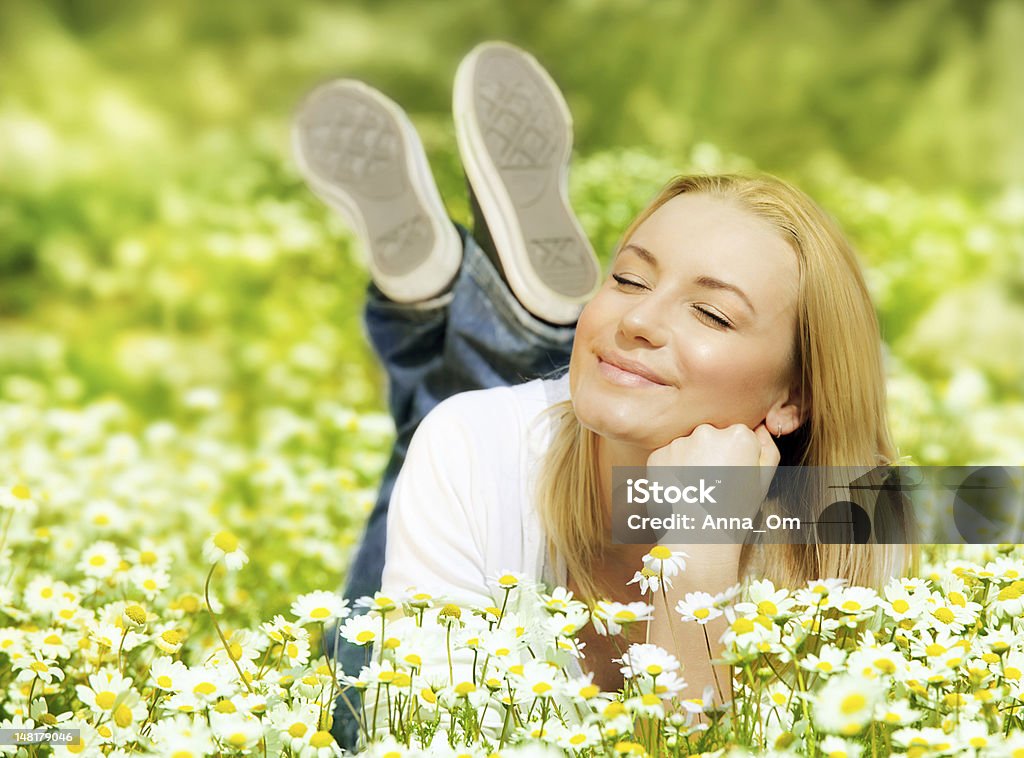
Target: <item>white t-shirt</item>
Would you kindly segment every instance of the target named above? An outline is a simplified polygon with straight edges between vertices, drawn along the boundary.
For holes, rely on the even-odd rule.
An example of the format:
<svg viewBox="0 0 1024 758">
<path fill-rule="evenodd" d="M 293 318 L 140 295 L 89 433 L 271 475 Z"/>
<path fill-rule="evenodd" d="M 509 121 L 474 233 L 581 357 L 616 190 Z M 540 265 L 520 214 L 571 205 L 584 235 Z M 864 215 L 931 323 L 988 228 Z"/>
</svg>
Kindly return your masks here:
<svg viewBox="0 0 1024 758">
<path fill-rule="evenodd" d="M 487 579 L 508 571 L 519 572 L 535 580 L 565 584 L 564 560 L 554 567 L 547 567 L 545 537 L 532 493 L 552 431 L 546 408 L 569 398 L 568 372 L 556 379 L 536 379 L 522 384 L 464 392 L 445 399 L 427 414 L 415 432 L 392 493 L 387 520 L 387 545 L 381 590 L 400 593 L 411 587 L 472 605 L 491 605 Z"/>
</svg>

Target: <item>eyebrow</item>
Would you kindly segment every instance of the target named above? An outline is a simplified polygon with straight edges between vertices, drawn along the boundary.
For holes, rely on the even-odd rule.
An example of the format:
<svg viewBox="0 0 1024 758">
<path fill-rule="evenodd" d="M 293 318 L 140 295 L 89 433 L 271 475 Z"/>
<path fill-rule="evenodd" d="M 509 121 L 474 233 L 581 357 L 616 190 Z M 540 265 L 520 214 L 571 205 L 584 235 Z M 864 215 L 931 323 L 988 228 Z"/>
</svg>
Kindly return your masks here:
<svg viewBox="0 0 1024 758">
<path fill-rule="evenodd" d="M 756 310 L 748 297 L 738 286 L 708 275 L 700 275 L 694 279 L 694 283 L 701 287 L 708 289 L 729 291 L 735 294 L 742 300 L 752 313 L 756 314 Z M 659 266 L 656 257 L 647 249 L 635 243 L 628 243 L 619 250 L 620 254 L 628 249 L 633 251 L 644 261 L 657 270 Z"/>
</svg>

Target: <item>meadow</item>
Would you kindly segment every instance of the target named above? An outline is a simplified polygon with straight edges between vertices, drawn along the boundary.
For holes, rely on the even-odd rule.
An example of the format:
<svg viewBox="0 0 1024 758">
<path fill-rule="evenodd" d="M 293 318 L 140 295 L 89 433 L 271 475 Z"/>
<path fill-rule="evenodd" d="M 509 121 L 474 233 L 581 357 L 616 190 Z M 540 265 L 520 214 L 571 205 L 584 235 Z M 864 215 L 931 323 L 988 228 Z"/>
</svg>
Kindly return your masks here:
<svg viewBox="0 0 1024 758">
<path fill-rule="evenodd" d="M 82 729 L 81 755 L 337 755 L 329 733 L 331 695 L 348 686 L 378 697 L 381 741 L 370 754 L 543 755 L 547 747 L 577 755 L 729 753 L 1024 755 L 1023 553 L 1018 545 L 926 549 L 920 573 L 877 593 L 827 582 L 789 591 L 759 584 L 682 609 L 681 624 L 727 612 L 739 686 L 734 710 L 672 700 L 680 663 L 663 651 L 633 650 L 626 691 L 602 694 L 560 675 L 583 623 L 614 625 L 644 608 L 582 608 L 557 588 L 535 587 L 521 577 L 494 577 L 494 608 L 476 615 L 432 598 L 376 598 L 369 615 L 356 617 L 336 599 L 394 439 L 383 378 L 359 322 L 368 276 L 353 234 L 302 185 L 288 152 L 288 120 L 300 94 L 330 75 L 363 75 L 408 105 L 453 218 L 467 221 L 465 190 L 445 100 L 458 55 L 489 35 L 520 41 L 551 66 L 577 116 L 577 151 L 569 183 L 573 205 L 604 262 L 630 219 L 669 178 L 683 172 L 768 170 L 795 181 L 840 221 L 859 251 L 883 329 L 892 428 L 901 453 L 916 464 L 1024 466 L 1024 149 L 1008 125 L 1021 102 L 1008 45 L 1024 22 L 1018 3 L 992 3 L 983 11 L 940 5 L 929 15 L 909 3 L 868 10 L 840 2 L 831 21 L 805 3 L 774 5 L 762 23 L 729 35 L 753 5 L 650 10 L 650 20 L 688 30 L 693 44 L 680 54 L 670 34 L 646 36 L 637 3 L 566 3 L 540 23 L 538 2 L 503 8 L 481 1 L 431 12 L 422 5 L 306 2 L 286 12 L 270 3 L 208 11 L 198 3 L 134 8 L 4 4 L 0 17 L 0 726 L 57 725 Z M 373 667 L 344 673 L 320 655 L 324 628 L 335 619 L 374 655 Z M 779 59 L 777 89 L 757 78 L 789 27 L 801 41 Z M 617 54 L 588 68 L 572 43 L 587 32 Z M 769 675 L 779 659 L 801 673 L 787 687 Z M 470 668 L 414 663 L 450 650 Z M 672 573 L 675 559 L 651 555 L 654 574 Z M 539 617 L 544 636 L 514 634 Z M 693 81 L 672 78 L 670 62 L 684 66 Z M 442 50 L 422 30 L 451 34 Z M 827 45 L 844 52 L 814 66 Z M 856 39 L 872 53 L 855 65 Z M 490 731 L 488 711 L 508 716 Z"/>
</svg>

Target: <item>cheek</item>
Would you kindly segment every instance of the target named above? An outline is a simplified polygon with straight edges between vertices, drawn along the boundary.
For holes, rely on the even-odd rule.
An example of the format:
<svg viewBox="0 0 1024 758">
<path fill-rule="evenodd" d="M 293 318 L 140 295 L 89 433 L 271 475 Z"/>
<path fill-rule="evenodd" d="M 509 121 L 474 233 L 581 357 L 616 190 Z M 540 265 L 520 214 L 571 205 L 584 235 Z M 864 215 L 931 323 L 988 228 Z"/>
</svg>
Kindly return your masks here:
<svg viewBox="0 0 1024 758">
<path fill-rule="evenodd" d="M 761 395 L 760 391 L 773 382 L 781 369 L 777 356 L 766 350 L 748 351 L 737 349 L 735 345 L 705 343 L 693 346 L 688 358 L 689 373 L 695 381 L 717 397 L 729 397 L 731 403 Z"/>
<path fill-rule="evenodd" d="M 589 340 L 593 335 L 601 322 L 606 309 L 602 307 L 602 302 L 601 295 L 599 294 L 583 308 L 577 321 L 575 332 L 577 342 Z"/>
</svg>

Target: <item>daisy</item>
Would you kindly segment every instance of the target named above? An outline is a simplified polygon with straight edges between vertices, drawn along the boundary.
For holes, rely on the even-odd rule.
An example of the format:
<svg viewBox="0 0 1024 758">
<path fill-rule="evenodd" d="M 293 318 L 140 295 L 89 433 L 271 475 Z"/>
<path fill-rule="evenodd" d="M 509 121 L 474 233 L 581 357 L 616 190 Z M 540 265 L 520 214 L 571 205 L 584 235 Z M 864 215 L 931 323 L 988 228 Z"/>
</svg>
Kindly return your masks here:
<svg viewBox="0 0 1024 758">
<path fill-rule="evenodd" d="M 163 572 L 169 571 L 171 563 L 171 557 L 168 550 L 149 537 L 143 537 L 139 542 L 139 548 L 126 548 L 125 553 L 125 558 L 134 567 Z"/>
<path fill-rule="evenodd" d="M 366 596 L 358 598 L 355 602 L 356 607 L 368 609 L 369 611 L 381 614 L 386 614 L 395 610 L 400 603 L 390 596 L 378 591 L 372 597 Z"/>
<path fill-rule="evenodd" d="M 857 736 L 871 720 L 875 707 L 883 698 L 884 688 L 873 681 L 847 675 L 831 678 L 817 694 L 813 711 L 813 720 L 823 731 L 844 736 Z"/>
<path fill-rule="evenodd" d="M 800 626 L 803 630 L 803 636 L 810 634 L 817 635 L 823 640 L 833 640 L 840 623 L 837 619 L 824 617 L 815 612 L 799 618 L 799 622 Z"/>
<path fill-rule="evenodd" d="M 296 639 L 300 634 L 306 632 L 302 627 L 286 620 L 282 615 L 279 614 L 274 616 L 272 621 L 261 624 L 261 630 L 268 638 L 274 642 L 280 643 L 292 639 Z"/>
<path fill-rule="evenodd" d="M 80 594 L 64 582 L 58 581 L 54 582 L 47 577 L 41 577 L 42 581 L 38 583 L 34 581 L 27 587 L 23 597 L 23 602 L 29 609 L 42 615 L 48 613 L 57 623 L 68 625 L 72 623 L 80 616 Z"/>
<path fill-rule="evenodd" d="M 900 579 L 894 579 L 893 582 L 899 585 L 907 592 L 911 594 L 923 593 L 927 594 L 930 590 L 930 588 L 927 580 L 921 577 L 904 577 Z"/>
<path fill-rule="evenodd" d="M 773 709 L 786 708 L 790 702 L 792 695 L 792 690 L 784 682 L 776 681 L 765 686 L 762 692 L 762 701 L 766 707 Z"/>
<path fill-rule="evenodd" d="M 310 654 L 310 645 L 307 634 L 290 641 L 284 643 L 283 650 L 284 661 L 287 666 L 304 666 L 309 662 Z"/>
<path fill-rule="evenodd" d="M 685 570 L 687 554 L 681 551 L 674 551 L 663 545 L 656 545 L 642 559 L 644 568 L 659 576 L 666 586 L 671 586 L 670 579 Z"/>
<path fill-rule="evenodd" d="M 801 668 L 826 676 L 846 670 L 845 662 L 847 655 L 845 651 L 830 644 L 824 644 L 817 654 L 808 654 L 799 663 Z"/>
<path fill-rule="evenodd" d="M 1012 582 L 1017 580 L 1024 579 L 1024 560 L 1007 556 L 1001 556 L 994 561 L 988 563 L 985 567 L 986 571 L 992 575 L 1004 580 Z"/>
<path fill-rule="evenodd" d="M 833 608 L 844 614 L 856 617 L 860 617 L 870 613 L 877 605 L 879 601 L 877 594 L 873 589 L 865 587 L 845 587 L 837 591 L 830 593 L 826 607 Z"/>
<path fill-rule="evenodd" d="M 17 655 L 26 655 L 26 650 L 24 643 L 28 634 L 21 629 L 14 627 L 0 627 L 0 653 L 6 654 L 9 658 L 13 658 Z"/>
<path fill-rule="evenodd" d="M 146 640 L 143 636 L 133 631 L 127 631 L 111 623 L 91 623 L 86 627 L 88 633 L 86 644 L 80 641 L 79 649 L 90 663 L 94 664 L 109 659 L 115 659 L 119 648 L 123 654 L 132 650 Z"/>
<path fill-rule="evenodd" d="M 372 659 L 369 664 L 362 667 L 358 676 L 353 677 L 346 675 L 341 678 L 344 682 L 360 689 L 366 689 L 372 686 L 386 685 L 390 686 L 402 671 L 395 666 L 393 662 L 385 659 L 382 663 Z M 320 684 L 319 679 L 314 676 L 314 682 L 304 682 L 308 684 Z"/>
<path fill-rule="evenodd" d="M 516 635 L 514 629 L 508 628 L 502 628 L 480 633 L 481 643 L 479 647 L 497 662 L 509 665 L 519 660 L 519 652 L 525 648 L 527 642 L 523 637 Z"/>
<path fill-rule="evenodd" d="M 894 621 L 912 620 L 924 613 L 925 599 L 928 593 L 919 591 L 911 593 L 903 586 L 895 582 L 889 584 L 883 591 L 884 598 L 879 600 L 879 605 Z"/>
<path fill-rule="evenodd" d="M 124 511 L 113 502 L 106 499 L 90 501 L 86 506 L 81 516 L 83 523 L 96 527 L 96 531 L 107 532 L 114 531 L 111 527 L 124 525 L 126 520 Z"/>
<path fill-rule="evenodd" d="M 119 672 L 113 669 L 105 669 L 88 676 L 88 686 L 79 684 L 74 687 L 79 698 L 85 705 L 98 715 L 103 715 L 112 712 L 115 707 L 128 698 L 128 694 L 132 689 L 132 679 L 123 677 Z"/>
<path fill-rule="evenodd" d="M 190 667 L 182 679 L 182 694 L 188 693 L 197 700 L 200 705 L 212 705 L 222 698 L 229 698 L 236 692 L 232 674 L 237 675 L 232 668 L 229 674 L 227 669 L 218 669 L 201 666 Z"/>
<path fill-rule="evenodd" d="M 73 718 L 62 723 L 60 728 L 67 729 L 77 729 L 79 733 L 79 740 L 77 745 L 62 745 L 55 743 L 50 746 L 53 755 L 62 758 L 73 756 L 77 758 L 103 758 L 107 755 L 103 752 L 102 745 L 106 740 L 87 720 L 80 718 Z"/>
<path fill-rule="evenodd" d="M 170 575 L 164 570 L 154 566 L 136 566 L 128 571 L 127 581 L 130 586 L 141 591 L 147 601 L 151 601 L 170 585 Z"/>
<path fill-rule="evenodd" d="M 951 635 L 946 632 L 935 630 L 919 629 L 919 637 L 911 641 L 911 653 L 916 658 L 925 658 L 931 667 L 937 664 L 951 668 L 959 667 L 970 650 L 970 642 L 964 638 Z"/>
<path fill-rule="evenodd" d="M 72 647 L 77 648 L 78 635 L 56 628 L 48 628 L 28 635 L 27 640 L 30 647 L 34 647 L 42 656 L 62 659 L 70 657 Z M 0 642 L 0 649 L 2 649 L 2 642 Z"/>
<path fill-rule="evenodd" d="M 55 660 L 42 657 L 38 652 L 32 656 L 25 656 L 12 661 L 12 668 L 16 671 L 20 671 L 17 677 L 17 681 L 30 681 L 37 678 L 45 684 L 51 684 L 54 679 L 60 681 L 64 679 L 64 671 L 57 665 Z"/>
<path fill-rule="evenodd" d="M 590 613 L 585 607 L 575 607 L 568 613 L 560 613 L 553 615 L 542 624 L 543 630 L 542 634 L 546 637 L 570 637 L 575 635 L 585 626 L 589 619 Z"/>
<path fill-rule="evenodd" d="M 502 592 L 514 589 L 524 582 L 524 575 L 516 572 L 506 571 L 500 571 L 494 576 L 488 578 L 488 583 L 500 589 Z"/>
<path fill-rule="evenodd" d="M 203 554 L 208 563 L 217 564 L 223 560 L 224 564 L 229 571 L 238 570 L 248 562 L 248 556 L 241 548 L 238 538 L 229 531 L 220 531 L 208 538 L 203 546 Z"/>
<path fill-rule="evenodd" d="M 640 602 L 633 602 L 625 604 L 604 600 L 598 600 L 594 607 L 591 616 L 596 631 L 603 636 L 612 636 L 620 634 L 623 627 L 637 622 L 650 621 L 654 610 L 653 606 Z"/>
<path fill-rule="evenodd" d="M 886 643 L 882 645 L 862 646 L 851 653 L 847 661 L 847 669 L 866 678 L 872 678 L 882 675 L 892 675 L 904 669 L 906 660 L 893 643 Z"/>
<path fill-rule="evenodd" d="M 97 541 L 83 551 L 81 558 L 75 568 L 90 578 L 102 580 L 110 578 L 120 567 L 121 559 L 118 549 L 113 543 L 106 541 Z"/>
<path fill-rule="evenodd" d="M 917 754 L 923 754 L 929 751 L 946 752 L 951 751 L 953 746 L 951 738 L 939 727 L 926 727 L 924 728 L 905 728 L 897 730 L 891 735 L 893 742 L 907 749 L 908 754 L 913 747 L 920 749 L 913 751 Z"/>
<path fill-rule="evenodd" d="M 299 758 L 331 758 L 334 756 L 344 755 L 330 732 L 322 729 L 313 732 L 309 739 L 309 744 L 299 754 Z"/>
<path fill-rule="evenodd" d="M 436 601 L 432 594 L 425 592 L 416 592 L 409 595 L 405 600 L 405 604 L 415 611 L 421 611 L 433 607 Z"/>
<path fill-rule="evenodd" d="M 655 677 L 643 676 L 633 681 L 642 694 L 654 694 L 662 698 L 668 698 L 678 695 L 687 685 L 686 681 L 674 671 L 670 671 Z"/>
<path fill-rule="evenodd" d="M 749 600 L 736 604 L 735 608 L 738 612 L 746 614 L 757 614 L 772 618 L 782 615 L 787 615 L 796 603 L 795 599 L 791 597 L 786 589 L 776 589 L 774 585 L 769 579 L 752 581 L 748 588 L 747 593 Z"/>
<path fill-rule="evenodd" d="M 28 487 L 20 483 L 9 487 L 0 485 L 0 510 L 5 510 L 18 514 L 34 515 L 37 510 L 37 506 Z"/>
<path fill-rule="evenodd" d="M 309 740 L 317 730 L 320 711 L 314 704 L 298 702 L 290 707 L 284 703 L 280 703 L 269 712 L 269 719 L 274 728 L 278 730 L 285 745 L 294 753 L 298 753 L 309 744 Z"/>
<path fill-rule="evenodd" d="M 627 586 L 636 583 L 638 584 L 642 595 L 649 593 L 656 593 L 660 588 L 660 579 L 657 573 L 645 567 L 640 571 L 635 572 L 634 576 L 627 584 Z"/>
<path fill-rule="evenodd" d="M 594 673 L 590 672 L 581 677 L 574 678 L 566 682 L 565 689 L 569 696 L 581 703 L 588 703 L 592 706 L 596 704 L 601 705 L 606 704 L 608 695 L 603 694 L 599 686 L 593 683 Z"/>
<path fill-rule="evenodd" d="M 634 726 L 634 719 L 629 714 L 626 708 L 621 702 L 613 701 L 606 706 L 600 714 L 593 714 L 592 718 L 595 723 L 599 722 L 604 735 L 606 739 L 615 739 L 632 733 Z"/>
<path fill-rule="evenodd" d="M 895 700 L 883 700 L 876 705 L 873 719 L 887 725 L 896 726 L 908 726 L 914 723 L 924 716 L 924 712 L 914 710 L 907 699 L 903 698 Z"/>
<path fill-rule="evenodd" d="M 368 614 L 350 617 L 340 626 L 340 633 L 343 638 L 355 645 L 366 645 L 374 643 L 378 638 L 381 632 L 381 622 Z"/>
<path fill-rule="evenodd" d="M 556 587 L 551 594 L 540 594 L 540 598 L 543 603 L 545 610 L 552 613 L 569 613 L 578 609 L 587 610 L 586 604 L 572 598 L 574 593 L 562 587 Z"/>
<path fill-rule="evenodd" d="M 1018 580 L 999 588 L 995 598 L 991 605 L 999 616 L 1003 618 L 1017 618 L 1024 615 L 1024 580 Z"/>
<path fill-rule="evenodd" d="M 596 725 L 586 725 L 578 724 L 554 729 L 554 740 L 557 745 L 567 751 L 579 751 L 599 745 L 602 741 L 600 731 Z"/>
<path fill-rule="evenodd" d="M 697 621 L 701 626 L 722 615 L 715 597 L 705 592 L 700 591 L 687 593 L 683 600 L 678 601 L 675 607 L 676 612 L 680 615 L 683 621 Z"/>
<path fill-rule="evenodd" d="M 297 619 L 297 623 L 301 625 L 312 623 L 324 623 L 337 619 L 343 619 L 349 615 L 348 603 L 336 593 L 322 590 L 317 590 L 300 596 L 294 601 L 291 607 L 291 612 Z"/>
<path fill-rule="evenodd" d="M 831 594 L 840 590 L 845 586 L 847 580 L 837 579 L 818 579 L 809 581 L 805 587 L 797 590 L 794 594 L 796 602 L 806 607 L 813 608 L 826 605 Z"/>
<path fill-rule="evenodd" d="M 961 750 L 974 750 L 976 756 L 981 751 L 998 746 L 1000 738 L 998 734 L 994 736 L 989 734 L 989 729 L 986 724 L 973 721 L 962 721 L 954 733 L 955 738 L 960 742 Z"/>
<path fill-rule="evenodd" d="M 183 688 L 188 672 L 187 666 L 179 661 L 175 661 L 170 658 L 159 656 L 151 664 L 149 672 L 149 679 L 159 689 L 170 692 L 177 692 Z"/>
<path fill-rule="evenodd" d="M 211 733 L 205 721 L 198 719 L 194 720 L 183 714 L 178 714 L 171 717 L 162 718 L 152 724 L 149 734 L 160 754 L 185 758 L 199 758 L 216 752 Z"/>
<path fill-rule="evenodd" d="M 562 692 L 561 672 L 557 666 L 551 665 L 545 661 L 531 661 L 522 666 L 522 671 L 518 676 L 519 688 L 534 697 L 554 697 Z"/>
<path fill-rule="evenodd" d="M 714 709 L 714 688 L 710 684 L 705 687 L 701 697 L 697 698 L 688 698 L 679 703 L 689 715 L 708 713 Z"/>
<path fill-rule="evenodd" d="M 172 627 L 158 631 L 154 635 L 153 640 L 159 649 L 163 652 L 169 655 L 174 655 L 179 652 L 186 638 L 185 633 L 181 630 Z"/>
<path fill-rule="evenodd" d="M 624 702 L 629 712 L 642 717 L 656 719 L 664 719 L 665 715 L 664 705 L 662 699 L 656 694 L 650 693 L 637 697 L 629 698 Z"/>
<path fill-rule="evenodd" d="M 757 655 L 761 653 L 760 646 L 764 643 L 769 643 L 773 641 L 774 625 L 764 617 L 752 618 L 745 616 L 738 616 L 733 607 L 726 607 L 725 612 L 725 617 L 729 625 L 720 641 L 726 646 L 728 655 L 734 657 L 739 656 L 733 663 L 740 663 L 741 659 L 752 654 Z"/>
<path fill-rule="evenodd" d="M 148 714 L 148 709 L 146 703 L 138 692 L 131 687 L 111 710 L 113 737 L 116 744 L 122 744 L 138 739 L 139 731 Z"/>
<path fill-rule="evenodd" d="M 263 727 L 261 721 L 254 716 L 237 713 L 233 714 L 220 714 L 212 712 L 210 722 L 211 729 L 216 740 L 227 750 L 242 752 L 247 752 L 256 747 L 263 735 Z"/>
<path fill-rule="evenodd" d="M 827 758 L 857 758 L 862 751 L 862 747 L 856 743 L 836 736 L 826 736 L 821 742 L 818 747 Z"/>
<path fill-rule="evenodd" d="M 226 634 L 227 647 L 218 644 L 205 662 L 211 666 L 230 665 L 232 660 L 243 664 L 257 660 L 268 645 L 268 640 L 262 635 L 246 629 L 239 629 Z"/>
<path fill-rule="evenodd" d="M 657 677 L 665 673 L 679 670 L 680 664 L 676 657 L 672 655 L 659 646 L 651 644 L 631 644 L 621 659 L 614 659 L 624 665 L 619 669 L 624 678 L 633 678 L 641 676 Z"/>
</svg>

